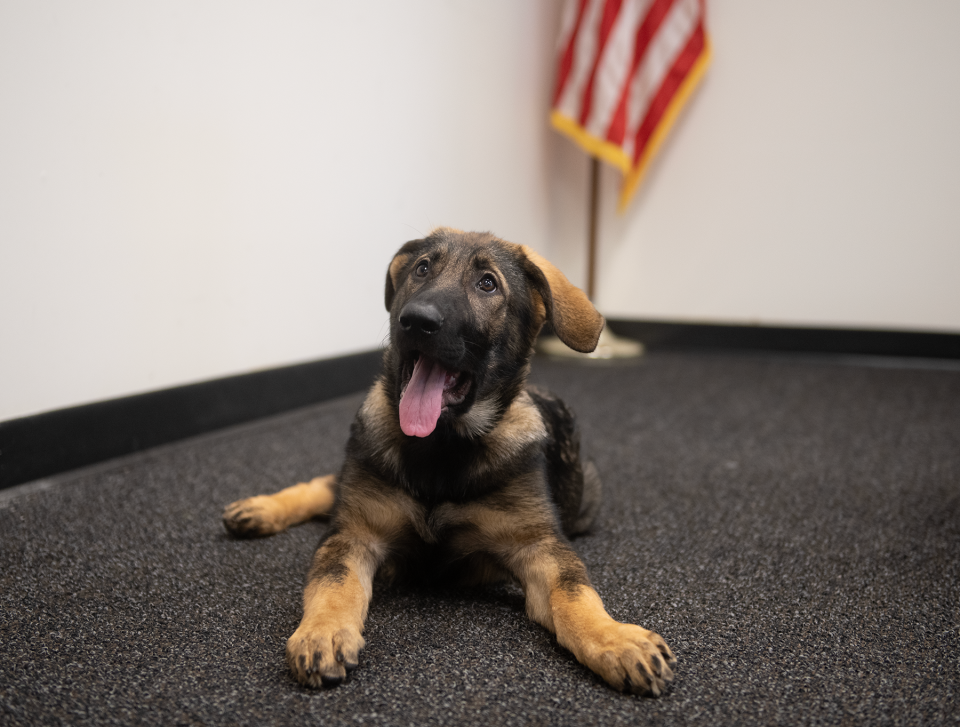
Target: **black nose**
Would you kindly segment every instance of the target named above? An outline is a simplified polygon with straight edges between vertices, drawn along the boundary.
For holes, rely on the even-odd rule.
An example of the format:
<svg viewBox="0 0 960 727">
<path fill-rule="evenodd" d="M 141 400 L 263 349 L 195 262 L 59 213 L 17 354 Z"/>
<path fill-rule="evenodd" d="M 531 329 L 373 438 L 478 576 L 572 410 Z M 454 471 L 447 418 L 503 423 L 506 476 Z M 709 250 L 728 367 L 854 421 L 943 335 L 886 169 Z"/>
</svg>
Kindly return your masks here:
<svg viewBox="0 0 960 727">
<path fill-rule="evenodd" d="M 401 311 L 399 318 L 400 325 L 406 331 L 422 332 L 428 334 L 433 334 L 440 330 L 444 321 L 443 315 L 438 307 L 432 303 L 416 301 L 410 301 Z"/>
</svg>

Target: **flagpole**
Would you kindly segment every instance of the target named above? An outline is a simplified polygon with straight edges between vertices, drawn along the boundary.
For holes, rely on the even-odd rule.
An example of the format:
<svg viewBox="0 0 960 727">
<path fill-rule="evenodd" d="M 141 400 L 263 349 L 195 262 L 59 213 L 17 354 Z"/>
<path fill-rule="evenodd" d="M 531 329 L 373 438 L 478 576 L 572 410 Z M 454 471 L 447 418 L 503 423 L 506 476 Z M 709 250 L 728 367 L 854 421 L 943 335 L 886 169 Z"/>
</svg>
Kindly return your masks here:
<svg viewBox="0 0 960 727">
<path fill-rule="evenodd" d="M 600 160 L 595 156 L 591 156 L 589 204 L 588 241 L 587 295 L 591 301 L 595 303 L 596 285 L 596 259 L 598 216 Z"/>
<path fill-rule="evenodd" d="M 600 158 L 591 154 L 588 237 L 588 271 L 587 296 L 596 305 L 596 266 L 599 212 Z M 616 336 L 605 324 L 596 349 L 589 357 L 605 359 L 614 358 L 635 358 L 643 355 L 644 347 L 640 342 Z"/>
</svg>

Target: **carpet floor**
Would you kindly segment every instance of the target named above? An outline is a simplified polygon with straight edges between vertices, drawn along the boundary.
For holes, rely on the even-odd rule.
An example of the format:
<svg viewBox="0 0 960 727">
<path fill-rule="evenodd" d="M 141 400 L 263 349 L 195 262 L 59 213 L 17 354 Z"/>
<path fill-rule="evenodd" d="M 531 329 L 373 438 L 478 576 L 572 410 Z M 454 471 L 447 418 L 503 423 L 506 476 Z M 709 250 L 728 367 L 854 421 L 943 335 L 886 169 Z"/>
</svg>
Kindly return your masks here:
<svg viewBox="0 0 960 727">
<path fill-rule="evenodd" d="M 219 518 L 225 503 L 337 469 L 359 394 L 0 492 L 0 724 L 70 724 L 575 725 L 584 724 L 960 724 L 960 369 L 907 367 L 900 362 L 653 352 L 640 362 L 596 365 L 537 360 L 532 380 L 560 394 L 579 414 L 585 447 L 604 479 L 605 497 L 594 532 L 573 541 L 611 615 L 660 632 L 678 655 L 676 678 L 667 695 L 651 700 L 616 693 L 579 664 L 543 629 L 526 620 L 521 592 L 511 585 L 475 591 L 376 587 L 359 670 L 341 687 L 313 692 L 291 681 L 283 661 L 284 643 L 299 622 L 301 587 L 311 553 L 327 524 L 316 520 L 272 538 L 242 542 L 226 535 Z"/>
</svg>

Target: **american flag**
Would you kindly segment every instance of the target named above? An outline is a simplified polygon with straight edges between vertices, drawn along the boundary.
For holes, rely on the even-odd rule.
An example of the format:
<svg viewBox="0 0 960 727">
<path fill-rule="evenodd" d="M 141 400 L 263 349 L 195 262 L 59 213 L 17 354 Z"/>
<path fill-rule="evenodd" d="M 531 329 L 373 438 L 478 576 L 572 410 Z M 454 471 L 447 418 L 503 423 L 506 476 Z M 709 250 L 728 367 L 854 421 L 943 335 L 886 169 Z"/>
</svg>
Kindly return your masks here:
<svg viewBox="0 0 960 727">
<path fill-rule="evenodd" d="M 704 29 L 705 0 L 568 0 L 564 9 L 558 46 L 558 69 L 551 118 L 554 127 L 577 142 L 587 152 L 619 168 L 624 175 L 619 208 L 625 208 L 682 107 L 709 64 L 711 47 Z"/>
</svg>

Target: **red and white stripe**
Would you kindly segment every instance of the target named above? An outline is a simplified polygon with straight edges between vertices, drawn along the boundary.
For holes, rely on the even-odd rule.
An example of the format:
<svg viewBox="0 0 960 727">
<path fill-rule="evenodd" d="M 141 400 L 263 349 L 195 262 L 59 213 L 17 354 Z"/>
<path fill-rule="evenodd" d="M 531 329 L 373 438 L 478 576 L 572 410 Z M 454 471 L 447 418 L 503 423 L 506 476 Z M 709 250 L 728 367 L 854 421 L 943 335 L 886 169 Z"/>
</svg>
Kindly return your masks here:
<svg viewBox="0 0 960 727">
<path fill-rule="evenodd" d="M 677 114 L 709 63 L 709 44 L 704 28 L 704 0 L 568 0 L 564 10 L 558 47 L 558 72 L 551 119 L 555 127 L 573 138 L 590 153 L 620 168 L 625 177 L 620 206 L 625 206 Z"/>
</svg>

